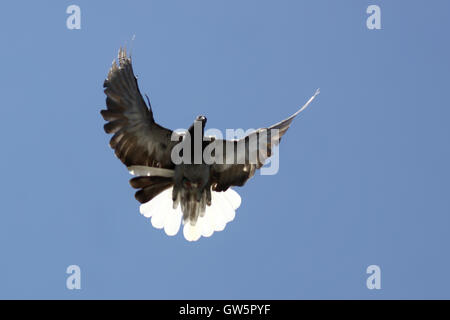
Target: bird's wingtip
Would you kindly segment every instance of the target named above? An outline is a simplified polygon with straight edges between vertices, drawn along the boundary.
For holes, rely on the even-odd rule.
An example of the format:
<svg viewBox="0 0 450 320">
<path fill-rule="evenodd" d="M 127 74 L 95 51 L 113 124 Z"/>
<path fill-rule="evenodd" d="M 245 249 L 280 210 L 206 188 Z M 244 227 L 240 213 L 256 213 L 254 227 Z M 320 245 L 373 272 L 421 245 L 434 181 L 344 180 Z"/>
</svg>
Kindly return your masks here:
<svg viewBox="0 0 450 320">
<path fill-rule="evenodd" d="M 320 94 L 320 88 L 318 88 L 315 92 L 313 96 L 291 117 L 295 117 L 296 116 L 308 107 L 311 102 L 316 98 L 316 96 Z"/>
</svg>

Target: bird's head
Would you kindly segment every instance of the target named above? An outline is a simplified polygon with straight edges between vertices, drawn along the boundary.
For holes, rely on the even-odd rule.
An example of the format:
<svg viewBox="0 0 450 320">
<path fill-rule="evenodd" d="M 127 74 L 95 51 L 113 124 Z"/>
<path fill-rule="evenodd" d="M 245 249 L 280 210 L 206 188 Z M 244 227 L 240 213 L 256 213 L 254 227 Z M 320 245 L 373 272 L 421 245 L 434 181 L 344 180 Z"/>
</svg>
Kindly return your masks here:
<svg viewBox="0 0 450 320">
<path fill-rule="evenodd" d="M 199 115 L 201 116 L 198 116 L 188 130 L 189 133 L 193 136 L 195 132 L 194 129 L 196 127 L 200 129 L 201 129 L 201 136 L 203 137 L 205 126 L 207 120 L 205 116 Z"/>
<path fill-rule="evenodd" d="M 207 121 L 207 118 L 205 116 L 201 115 L 199 115 L 196 119 L 195 121 L 199 121 L 202 122 L 202 126 L 204 127 Z"/>
<path fill-rule="evenodd" d="M 204 130 L 206 125 L 207 119 L 205 116 L 201 115 L 198 115 L 200 116 L 196 116 L 198 117 L 196 118 L 194 123 L 199 123 L 201 124 L 202 134 L 203 136 L 203 132 Z"/>
</svg>

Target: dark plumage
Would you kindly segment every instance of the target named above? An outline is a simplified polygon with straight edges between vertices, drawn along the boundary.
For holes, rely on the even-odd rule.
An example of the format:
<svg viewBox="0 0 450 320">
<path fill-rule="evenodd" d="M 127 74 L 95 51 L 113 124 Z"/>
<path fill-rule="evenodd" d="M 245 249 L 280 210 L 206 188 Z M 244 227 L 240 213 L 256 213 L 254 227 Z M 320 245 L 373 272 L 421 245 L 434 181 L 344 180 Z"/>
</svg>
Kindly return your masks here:
<svg viewBox="0 0 450 320">
<path fill-rule="evenodd" d="M 230 141 L 203 136 L 207 117 L 201 116 L 197 117 L 186 135 L 176 133 L 157 124 L 154 119 L 150 101 L 147 106 L 139 90 L 136 77 L 134 75 L 131 60 L 126 54 L 125 50 L 119 49 L 118 64 L 114 61 L 112 66 L 104 83 L 107 109 L 100 112 L 107 123 L 103 126 L 106 133 L 113 134 L 110 143 L 116 155 L 137 177 L 130 180 L 131 187 L 138 189 L 136 199 L 142 203 L 147 203 L 171 187 L 171 197 L 174 209 L 180 205 L 183 213 L 183 221 L 195 226 L 199 218 L 204 216 L 205 212 L 212 202 L 212 192 L 223 192 L 234 186 L 243 186 L 265 162 L 271 156 L 273 146 L 277 144 L 288 129 L 294 118 L 311 102 L 318 92 L 303 107 L 290 117 L 270 127 L 259 129 L 239 140 Z M 183 154 L 191 161 L 175 164 L 171 156 L 174 148 L 179 143 L 184 143 L 188 145 L 183 151 L 191 154 Z M 213 162 L 206 162 L 201 155 L 208 150 L 212 150 Z M 203 142 L 198 146 L 191 142 L 198 139 Z M 234 156 L 230 156 L 225 150 L 235 150 Z M 278 129 L 278 135 L 274 135 L 272 129 Z M 200 154 L 200 163 L 195 157 Z M 216 154 L 217 150 L 224 150 L 222 153 Z"/>
</svg>

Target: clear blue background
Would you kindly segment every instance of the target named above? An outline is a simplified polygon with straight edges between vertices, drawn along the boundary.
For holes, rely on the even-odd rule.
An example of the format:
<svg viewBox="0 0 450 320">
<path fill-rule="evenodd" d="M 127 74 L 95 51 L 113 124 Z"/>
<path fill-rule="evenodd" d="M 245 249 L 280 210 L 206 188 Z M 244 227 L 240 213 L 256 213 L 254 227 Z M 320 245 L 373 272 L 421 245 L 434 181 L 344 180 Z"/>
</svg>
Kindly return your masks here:
<svg viewBox="0 0 450 320">
<path fill-rule="evenodd" d="M 249 1 L 76 1 L 10 1 L 3 3 L 0 18 L 1 47 L 1 133 L 0 298 L 90 298 L 291 299 L 316 298 L 335 299 L 450 298 L 449 217 L 450 110 L 448 100 L 450 67 L 449 24 L 450 1 Z M 149 93 L 157 122 L 172 128 L 186 128 L 199 113 L 208 116 L 208 126 L 221 129 L 259 127 L 271 124 L 295 112 L 320 86 L 322 94 L 294 123 L 280 146 L 280 172 L 274 176 L 258 176 L 237 190 L 244 199 L 235 219 L 224 231 L 190 244 L 180 235 L 168 237 L 140 215 L 126 169 L 112 154 L 99 112 L 104 106 L 102 83 L 119 47 L 129 42 L 134 34 L 133 57 L 142 92 Z M 381 6 L 382 31 L 366 29 L 366 7 L 372 3 Z M 82 290 L 66 290 L 66 268 L 73 263 L 82 269 Z M 382 290 L 366 289 L 366 267 L 372 264 L 382 267 Z M 82 30 L 66 29 L 66 9 L 71 3 L 81 6 Z"/>
</svg>

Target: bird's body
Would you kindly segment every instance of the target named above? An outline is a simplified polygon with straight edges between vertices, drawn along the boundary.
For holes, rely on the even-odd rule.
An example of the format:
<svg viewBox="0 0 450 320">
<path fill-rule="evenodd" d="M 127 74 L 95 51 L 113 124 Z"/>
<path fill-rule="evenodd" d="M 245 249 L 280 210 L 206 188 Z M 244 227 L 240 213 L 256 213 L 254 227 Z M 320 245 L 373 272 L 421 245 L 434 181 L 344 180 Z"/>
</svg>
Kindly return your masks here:
<svg viewBox="0 0 450 320">
<path fill-rule="evenodd" d="M 201 215 L 206 211 L 206 206 L 211 204 L 210 166 L 205 164 L 179 164 L 175 169 L 173 194 L 172 197 L 175 209 L 180 203 L 183 214 L 183 220 L 195 225 L 199 215 Z"/>
<path fill-rule="evenodd" d="M 105 132 L 114 134 L 109 143 L 118 157 L 136 177 L 130 180 L 131 187 L 138 189 L 136 198 L 141 204 L 141 213 L 152 218 L 152 224 L 158 228 L 164 228 L 167 234 L 172 235 L 177 233 L 182 219 L 184 226 L 184 234 L 187 240 L 196 240 L 201 236 L 209 236 L 215 231 L 223 230 L 226 223 L 232 220 L 241 200 L 238 194 L 229 187 L 241 186 L 254 175 L 255 171 L 263 166 L 266 159 L 271 156 L 273 146 L 277 145 L 295 117 L 300 112 L 314 99 L 318 92 L 299 110 L 292 116 L 270 127 L 259 129 L 239 140 L 224 140 L 204 136 L 206 117 L 198 116 L 185 134 L 176 133 L 157 124 L 154 120 L 150 102 L 148 108 L 140 92 L 132 68 L 131 60 L 121 48 L 118 59 L 119 65 L 114 61 L 104 85 L 105 89 L 107 109 L 100 112 L 106 121 Z"/>
</svg>

